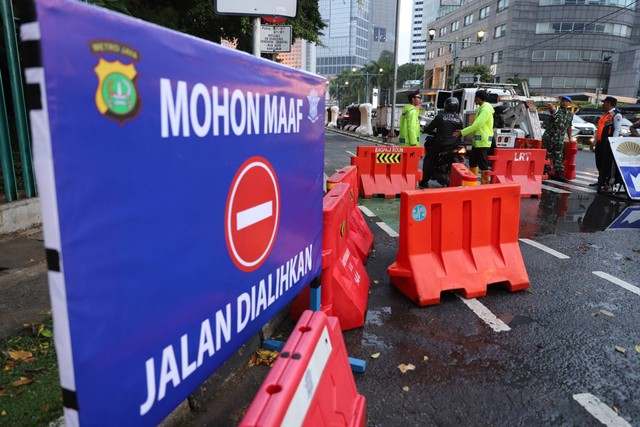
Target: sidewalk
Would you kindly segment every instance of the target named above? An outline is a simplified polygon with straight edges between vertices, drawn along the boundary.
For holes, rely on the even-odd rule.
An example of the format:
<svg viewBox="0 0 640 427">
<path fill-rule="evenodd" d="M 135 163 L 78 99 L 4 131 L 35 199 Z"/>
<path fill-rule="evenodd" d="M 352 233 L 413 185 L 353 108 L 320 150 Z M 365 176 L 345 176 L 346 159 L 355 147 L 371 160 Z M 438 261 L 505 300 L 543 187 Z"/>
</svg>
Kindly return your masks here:
<svg viewBox="0 0 640 427">
<path fill-rule="evenodd" d="M 0 339 L 4 339 L 17 333 L 24 328 L 23 324 L 42 320 L 46 318 L 51 308 L 47 278 L 47 271 L 44 245 L 41 226 L 23 231 L 0 235 Z"/>
</svg>

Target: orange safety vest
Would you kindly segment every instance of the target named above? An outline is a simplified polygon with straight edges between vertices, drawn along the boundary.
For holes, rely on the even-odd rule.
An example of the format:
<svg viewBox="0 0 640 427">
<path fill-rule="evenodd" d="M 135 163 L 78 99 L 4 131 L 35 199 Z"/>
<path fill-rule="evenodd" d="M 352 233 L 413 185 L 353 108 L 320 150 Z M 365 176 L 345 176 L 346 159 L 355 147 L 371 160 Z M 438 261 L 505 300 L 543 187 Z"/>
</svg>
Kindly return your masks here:
<svg viewBox="0 0 640 427">
<path fill-rule="evenodd" d="M 596 141 L 602 141 L 604 136 L 611 136 L 613 133 L 613 119 L 616 114 L 620 113 L 618 109 L 613 109 L 605 114 L 599 119 L 597 127 Z"/>
</svg>

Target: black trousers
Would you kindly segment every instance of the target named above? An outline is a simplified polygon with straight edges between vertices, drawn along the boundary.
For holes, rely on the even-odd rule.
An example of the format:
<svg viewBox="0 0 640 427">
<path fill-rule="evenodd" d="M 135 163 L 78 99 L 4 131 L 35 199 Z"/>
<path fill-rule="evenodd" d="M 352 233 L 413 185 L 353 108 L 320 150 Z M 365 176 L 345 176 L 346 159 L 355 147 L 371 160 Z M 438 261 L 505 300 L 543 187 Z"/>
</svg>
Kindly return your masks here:
<svg viewBox="0 0 640 427">
<path fill-rule="evenodd" d="M 598 182 L 600 186 L 607 184 L 610 178 L 613 177 L 618 178 L 617 167 L 614 171 L 615 164 L 613 154 L 610 143 L 607 141 L 597 141 L 595 147 L 595 160 L 598 171 Z"/>
</svg>

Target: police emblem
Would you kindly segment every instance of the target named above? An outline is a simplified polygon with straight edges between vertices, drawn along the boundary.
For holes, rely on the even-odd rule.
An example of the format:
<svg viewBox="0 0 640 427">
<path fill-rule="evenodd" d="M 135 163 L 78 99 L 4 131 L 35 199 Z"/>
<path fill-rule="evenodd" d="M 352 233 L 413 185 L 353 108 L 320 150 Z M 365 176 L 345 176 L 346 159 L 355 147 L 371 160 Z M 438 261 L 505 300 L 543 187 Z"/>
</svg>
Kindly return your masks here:
<svg viewBox="0 0 640 427">
<path fill-rule="evenodd" d="M 320 100 L 318 96 L 316 89 L 312 89 L 312 90 L 307 98 L 309 101 L 309 111 L 308 118 L 313 124 L 318 118 L 318 104 Z"/>
<path fill-rule="evenodd" d="M 126 65 L 118 59 L 111 61 L 101 57 L 94 71 L 98 78 L 98 86 L 95 93 L 95 101 L 98 111 L 106 117 L 117 121 L 121 124 L 136 117 L 140 110 L 141 101 L 137 86 L 138 73 L 133 62 Z M 92 52 L 104 54 L 118 54 L 135 60 L 139 59 L 139 53 L 128 46 L 109 41 L 96 41 L 91 43 Z"/>
</svg>

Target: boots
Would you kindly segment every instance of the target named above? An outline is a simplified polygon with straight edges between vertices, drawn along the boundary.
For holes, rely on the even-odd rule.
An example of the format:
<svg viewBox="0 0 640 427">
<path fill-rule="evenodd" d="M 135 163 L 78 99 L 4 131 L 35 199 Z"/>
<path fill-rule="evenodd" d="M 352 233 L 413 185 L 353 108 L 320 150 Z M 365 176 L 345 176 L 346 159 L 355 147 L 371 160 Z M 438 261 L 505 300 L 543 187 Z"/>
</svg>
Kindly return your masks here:
<svg viewBox="0 0 640 427">
<path fill-rule="evenodd" d="M 481 185 L 490 184 L 491 178 L 491 177 L 488 170 L 484 170 L 482 172 Z"/>
</svg>

